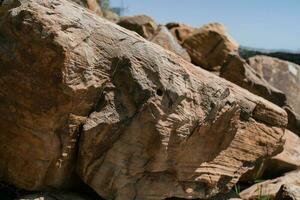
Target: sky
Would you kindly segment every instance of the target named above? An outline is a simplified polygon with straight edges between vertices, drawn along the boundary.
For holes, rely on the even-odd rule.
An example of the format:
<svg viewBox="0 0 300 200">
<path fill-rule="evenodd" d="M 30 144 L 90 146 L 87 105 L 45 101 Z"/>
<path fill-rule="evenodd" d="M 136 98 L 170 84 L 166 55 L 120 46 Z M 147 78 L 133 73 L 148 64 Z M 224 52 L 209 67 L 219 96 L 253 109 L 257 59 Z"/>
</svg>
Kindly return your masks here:
<svg viewBox="0 0 300 200">
<path fill-rule="evenodd" d="M 300 0 L 110 0 L 111 7 L 118 7 L 122 5 L 125 9 L 124 15 L 128 16 L 132 15 L 145 14 L 151 16 L 157 23 L 164 24 L 170 22 L 180 22 L 191 25 L 195 27 L 199 27 L 210 22 L 219 22 L 225 25 L 230 35 L 241 45 L 254 48 L 275 49 L 300 50 Z"/>
</svg>

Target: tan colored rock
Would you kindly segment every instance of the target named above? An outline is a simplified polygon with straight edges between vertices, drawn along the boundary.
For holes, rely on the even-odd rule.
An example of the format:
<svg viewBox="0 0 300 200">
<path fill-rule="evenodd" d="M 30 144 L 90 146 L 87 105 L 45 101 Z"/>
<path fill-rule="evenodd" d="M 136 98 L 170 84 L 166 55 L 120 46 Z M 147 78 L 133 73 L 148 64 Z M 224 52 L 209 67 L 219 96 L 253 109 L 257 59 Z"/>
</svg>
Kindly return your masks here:
<svg viewBox="0 0 300 200">
<path fill-rule="evenodd" d="M 299 187 L 300 185 L 300 170 L 295 170 L 295 171 L 287 173 L 285 175 L 275 179 L 271 180 L 267 180 L 260 183 L 258 183 L 246 189 L 240 193 L 241 198 L 245 200 L 254 200 L 258 198 L 258 197 L 265 196 L 269 197 L 271 199 L 275 198 L 276 195 L 280 189 L 283 185 L 291 185 Z"/>
<path fill-rule="evenodd" d="M 191 60 L 190 56 L 189 55 L 185 49 L 180 45 L 174 37 L 165 26 L 159 26 L 156 33 L 155 34 L 150 40 L 150 41 L 160 45 L 161 46 L 168 50 L 173 52 L 182 57 L 186 60 L 190 62 Z"/>
<path fill-rule="evenodd" d="M 227 33 L 224 26 L 218 23 L 209 24 L 204 26 L 191 34 L 184 40 L 183 45 L 187 50 L 191 58 L 193 63 L 208 70 L 213 71 L 218 71 L 223 64 L 224 64 L 227 59 L 229 54 L 238 52 L 238 45 Z"/>
<path fill-rule="evenodd" d="M 241 177 L 240 181 L 245 182 L 254 182 L 255 180 L 264 179 L 264 177 L 277 177 L 283 174 L 284 173 L 295 170 L 299 168 L 300 168 L 300 137 L 293 133 L 288 130 L 286 130 L 283 138 L 285 141 L 282 152 L 279 154 L 271 158 L 259 161 L 256 166 L 255 169 L 249 171 Z"/>
<path fill-rule="evenodd" d="M 189 26 L 185 24 L 179 23 L 167 23 L 166 26 L 181 45 L 187 37 L 195 31 L 196 31 L 196 28 Z"/>
<path fill-rule="evenodd" d="M 300 186 L 294 185 L 282 185 L 282 186 L 279 191 L 276 195 L 275 200 L 299 200 L 300 198 Z"/>
<path fill-rule="evenodd" d="M 284 108 L 288 115 L 288 124 L 287 128 L 298 135 L 299 137 L 300 135 L 300 115 L 296 114 L 289 106 L 285 106 Z"/>
<path fill-rule="evenodd" d="M 95 0 L 70 0 L 73 1 L 80 5 L 85 7 L 94 12 L 98 15 L 101 16 L 103 16 L 103 11 L 102 13 L 101 7 L 99 3 L 99 1 Z"/>
<path fill-rule="evenodd" d="M 286 94 L 287 98 L 287 103 L 292 106 L 296 113 L 300 114 L 300 75 L 300 66 L 296 64 L 278 59 L 266 56 L 255 56 L 249 59 L 249 64 L 266 80 L 273 86 L 278 89 L 282 91 Z"/>
<path fill-rule="evenodd" d="M 147 39 L 151 38 L 154 34 L 158 26 L 152 18 L 148 16 L 144 15 L 135 15 L 137 16 L 122 17 L 117 24 L 129 30 L 133 31 L 137 33 L 143 37 Z"/>
<path fill-rule="evenodd" d="M 300 168 L 300 140 L 299 136 L 296 135 L 288 130 L 286 130 L 283 138 L 285 141 L 285 143 L 283 147 L 283 151 L 279 154 L 275 156 L 271 159 L 271 163 L 268 168 L 269 169 L 273 171 L 274 170 L 281 171 L 285 171 L 285 172 L 294 170 L 298 168 Z"/>
<path fill-rule="evenodd" d="M 27 0 L 18 7 L 0 15 L 0 32 L 1 36 L 0 55 L 0 113 L 0 179 L 14 184 L 19 187 L 34 190 L 50 187 L 63 188 L 70 180 L 74 166 L 83 181 L 90 186 L 100 195 L 107 199 L 161 199 L 170 197 L 191 198 L 208 198 L 219 193 L 224 193 L 237 183 L 242 174 L 252 168 L 257 159 L 273 156 L 282 145 L 282 138 L 287 121 L 286 112 L 279 107 L 229 82 L 193 65 L 174 54 L 121 27 L 99 17 L 66 0 Z"/>
<path fill-rule="evenodd" d="M 115 23 L 117 23 L 119 21 L 120 17 L 119 15 L 111 10 L 106 10 L 108 9 L 104 10 L 103 9 L 103 14 L 104 18 Z"/>
<path fill-rule="evenodd" d="M 285 94 L 272 86 L 257 73 L 252 67 L 248 65 L 246 61 L 237 55 L 231 53 L 228 57 L 226 64 L 222 67 L 220 72 L 220 76 L 248 90 L 253 93 L 262 97 L 280 106 L 286 105 L 286 98 Z"/>
</svg>

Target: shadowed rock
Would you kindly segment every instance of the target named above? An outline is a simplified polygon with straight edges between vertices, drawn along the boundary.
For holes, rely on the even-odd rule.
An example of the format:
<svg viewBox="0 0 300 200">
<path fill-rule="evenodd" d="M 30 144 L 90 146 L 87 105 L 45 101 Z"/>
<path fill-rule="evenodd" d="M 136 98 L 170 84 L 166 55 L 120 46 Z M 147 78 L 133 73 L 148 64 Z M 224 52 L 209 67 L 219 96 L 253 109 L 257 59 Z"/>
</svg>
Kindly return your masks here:
<svg viewBox="0 0 300 200">
<path fill-rule="evenodd" d="M 228 58 L 227 63 L 222 67 L 220 72 L 220 76 L 246 89 L 253 93 L 262 97 L 280 106 L 286 105 L 286 98 L 285 94 L 272 86 L 262 77 L 250 66 L 247 63 L 244 59 L 235 54 L 231 54 Z"/>
</svg>

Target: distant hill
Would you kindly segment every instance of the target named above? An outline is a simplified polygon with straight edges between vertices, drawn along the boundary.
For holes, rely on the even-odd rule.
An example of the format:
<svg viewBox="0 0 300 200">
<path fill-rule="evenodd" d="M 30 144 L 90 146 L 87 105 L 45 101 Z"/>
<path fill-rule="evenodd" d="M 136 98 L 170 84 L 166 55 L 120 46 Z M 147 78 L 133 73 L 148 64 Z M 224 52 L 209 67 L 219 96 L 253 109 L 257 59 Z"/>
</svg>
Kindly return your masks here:
<svg viewBox="0 0 300 200">
<path fill-rule="evenodd" d="M 298 51 L 280 50 L 270 50 L 254 48 L 242 46 L 239 49 L 239 53 L 243 58 L 247 59 L 250 57 L 258 55 L 264 55 L 273 57 L 288 61 L 295 63 L 300 65 L 300 52 Z"/>
</svg>

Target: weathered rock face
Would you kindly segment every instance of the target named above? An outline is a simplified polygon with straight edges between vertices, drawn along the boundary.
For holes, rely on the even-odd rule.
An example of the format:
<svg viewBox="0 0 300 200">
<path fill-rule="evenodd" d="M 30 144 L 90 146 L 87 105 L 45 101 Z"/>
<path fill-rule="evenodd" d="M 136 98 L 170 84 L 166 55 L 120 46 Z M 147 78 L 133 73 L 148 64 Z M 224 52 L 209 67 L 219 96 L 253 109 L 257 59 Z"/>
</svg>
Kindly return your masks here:
<svg viewBox="0 0 300 200">
<path fill-rule="evenodd" d="M 238 44 L 227 34 L 223 25 L 216 23 L 210 24 L 204 26 L 191 34 L 184 40 L 183 45 L 187 50 L 191 57 L 193 63 L 211 71 L 215 71 L 220 69 L 220 65 L 221 67 L 227 59 L 228 55 L 231 53 L 237 53 L 238 49 Z"/>
<path fill-rule="evenodd" d="M 254 181 L 259 179 L 263 179 L 266 177 L 277 177 L 287 172 L 295 170 L 299 168 L 300 168 L 300 139 L 297 135 L 293 133 L 288 130 L 286 130 L 283 138 L 285 141 L 285 143 L 283 147 L 283 151 L 279 154 L 271 158 L 259 161 L 256 166 L 255 169 L 249 171 L 245 174 L 244 174 L 240 180 L 240 181 L 245 182 L 254 182 Z"/>
<path fill-rule="evenodd" d="M 143 37 L 147 39 L 148 39 L 153 36 L 158 26 L 152 18 L 148 16 L 144 15 L 136 15 L 138 16 L 122 17 L 118 23 L 118 25 L 119 25 L 129 30 L 136 32 Z"/>
<path fill-rule="evenodd" d="M 268 180 L 254 185 L 249 188 L 248 188 L 240 193 L 241 198 L 245 200 L 253 200 L 259 198 L 257 197 L 265 196 L 269 197 L 271 199 L 275 198 L 276 195 L 280 189 L 283 185 L 289 185 L 298 186 L 299 188 L 300 182 L 300 170 L 295 170 L 297 171 L 290 172 L 281 177 L 272 180 Z"/>
<path fill-rule="evenodd" d="M 185 59 L 186 60 L 190 62 L 191 60 L 188 53 L 187 52 L 177 41 L 174 37 L 165 26 L 159 26 L 159 27 L 156 32 L 156 33 L 150 40 L 150 41 L 155 43 L 158 44 L 166 49 L 171 51 L 179 55 Z"/>
<path fill-rule="evenodd" d="M 246 89 L 253 93 L 262 97 L 280 106 L 286 105 L 286 98 L 285 94 L 272 86 L 265 80 L 254 70 L 248 65 L 246 61 L 241 58 L 237 55 L 231 53 L 228 57 L 227 63 L 222 67 L 220 72 L 220 76 Z"/>
<path fill-rule="evenodd" d="M 300 75 L 300 66 L 290 62 L 284 61 L 279 59 L 266 56 L 256 56 L 249 59 L 249 64 L 266 80 L 273 86 L 278 89 L 282 91 L 286 94 L 287 98 L 287 103 L 292 106 L 295 111 L 300 114 Z"/>
<path fill-rule="evenodd" d="M 300 198 L 300 186 L 294 185 L 282 185 L 282 186 L 279 191 L 276 195 L 275 200 L 299 200 Z"/>
<path fill-rule="evenodd" d="M 180 23 L 167 23 L 166 26 L 181 45 L 187 37 L 195 31 L 197 30 L 197 29 L 187 25 Z"/>
<path fill-rule="evenodd" d="M 247 170 L 251 169 L 256 160 L 275 154 L 282 144 L 281 138 L 287 123 L 287 116 L 284 110 L 257 96 L 233 84 L 187 62 L 178 56 L 144 39 L 65 0 L 28 0 L 16 8 L 1 14 L 0 33 L 1 37 L 0 50 L 0 113 L 0 178 L 19 187 L 34 190 L 50 186 L 63 187 L 71 175 L 73 167 L 77 167 L 78 175 L 99 194 L 107 199 L 159 199 L 171 197 L 192 198 L 207 198 L 215 194 L 229 190 Z M 80 141 L 80 149 L 76 148 Z"/>
</svg>

